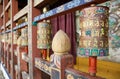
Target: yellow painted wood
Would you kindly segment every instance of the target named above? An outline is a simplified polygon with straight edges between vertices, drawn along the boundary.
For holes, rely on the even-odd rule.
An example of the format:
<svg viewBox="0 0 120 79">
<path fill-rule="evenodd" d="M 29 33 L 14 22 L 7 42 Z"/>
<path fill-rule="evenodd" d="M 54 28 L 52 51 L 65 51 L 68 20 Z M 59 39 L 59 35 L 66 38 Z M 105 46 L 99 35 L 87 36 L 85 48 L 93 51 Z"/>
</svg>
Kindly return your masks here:
<svg viewBox="0 0 120 79">
<path fill-rule="evenodd" d="M 97 62 L 97 75 L 103 77 L 107 79 L 120 79 L 120 63 L 111 62 L 99 60 Z M 74 67 L 76 68 L 74 69 L 77 69 L 81 71 L 89 73 L 88 72 L 88 65 L 89 67 L 88 63 L 89 65 L 88 58 L 77 57 L 77 63 Z"/>
</svg>

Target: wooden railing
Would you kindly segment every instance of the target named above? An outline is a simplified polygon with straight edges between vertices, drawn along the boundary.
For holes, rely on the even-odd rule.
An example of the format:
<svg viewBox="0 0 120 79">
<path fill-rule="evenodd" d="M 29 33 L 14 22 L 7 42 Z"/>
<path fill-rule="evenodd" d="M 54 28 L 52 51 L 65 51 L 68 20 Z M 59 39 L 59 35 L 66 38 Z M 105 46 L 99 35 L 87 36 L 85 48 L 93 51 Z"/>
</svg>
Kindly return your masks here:
<svg viewBox="0 0 120 79">
<path fill-rule="evenodd" d="M 73 56 L 71 54 L 64 52 L 63 53 L 59 53 L 60 54 L 56 53 L 58 49 L 57 49 L 56 48 L 56 52 L 50 56 L 50 61 L 40 58 L 35 58 L 35 67 L 41 71 L 42 71 L 51 77 L 51 79 L 103 79 L 103 78 L 95 76 L 95 77 L 92 76 L 88 73 L 82 72 L 77 70 L 73 68 Z M 66 43 L 70 43 L 66 41 L 69 41 L 68 38 L 65 34 L 64 32 L 62 37 L 62 34 L 56 34 L 54 38 L 53 37 L 53 41 L 57 38 L 58 40 L 57 35 L 59 36 L 59 40 L 57 41 L 56 39 L 54 43 L 52 42 L 52 46 L 55 47 L 55 48 L 53 48 L 53 52 L 54 51 L 56 47 L 57 48 L 55 42 L 56 43 L 58 43 L 57 46 L 59 47 L 60 44 L 60 46 L 63 45 L 61 46 L 63 47 L 59 48 L 60 50 L 58 51 L 60 52 L 61 48 L 62 49 L 65 51 L 65 50 L 68 51 L 69 47 L 70 46 L 67 46 L 67 45 L 71 45 Z M 68 44 L 65 46 L 63 43 Z M 63 31 L 57 31 L 61 33 Z M 64 46 L 66 48 L 64 49 L 63 48 Z M 60 42 L 61 41 L 63 42 Z M 55 46 L 54 45 L 55 43 Z"/>
</svg>

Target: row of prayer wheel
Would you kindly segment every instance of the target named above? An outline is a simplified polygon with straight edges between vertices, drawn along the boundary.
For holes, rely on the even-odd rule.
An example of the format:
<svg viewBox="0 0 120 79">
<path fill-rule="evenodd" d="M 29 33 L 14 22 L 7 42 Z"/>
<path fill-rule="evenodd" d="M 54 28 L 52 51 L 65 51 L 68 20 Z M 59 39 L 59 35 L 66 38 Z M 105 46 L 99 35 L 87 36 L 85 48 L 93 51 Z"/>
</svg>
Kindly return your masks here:
<svg viewBox="0 0 120 79">
<path fill-rule="evenodd" d="M 109 9 L 107 7 L 99 6 L 90 6 L 92 7 L 85 8 L 81 10 L 80 15 L 80 26 L 81 32 L 79 44 L 80 51 L 80 55 L 89 56 L 89 71 L 92 76 L 95 76 L 97 71 L 96 66 L 97 60 L 97 56 L 108 56 L 109 50 L 108 32 L 108 28 L 109 22 L 108 24 Z M 38 39 L 37 46 L 40 50 L 41 49 L 48 49 L 46 48 L 50 47 L 51 41 L 50 37 L 51 33 L 50 31 L 51 31 L 50 29 L 51 27 L 49 23 L 45 22 L 42 22 L 38 23 L 38 32 L 37 32 L 38 34 L 37 41 Z"/>
<path fill-rule="evenodd" d="M 108 54 L 108 46 L 109 48 L 108 43 L 108 17 L 109 11 L 107 7 L 99 6 L 92 6 L 94 7 L 83 8 L 85 9 L 81 10 L 80 17 L 80 24 L 81 34 L 79 44 L 80 49 L 80 53 L 81 55 L 92 56 L 107 56 Z M 51 27 L 50 23 L 45 22 L 41 22 L 39 23 L 38 24 L 38 28 L 37 35 L 38 33 L 37 42 L 37 47 L 40 49 L 48 49 L 46 48 L 50 47 L 51 41 Z"/>
<path fill-rule="evenodd" d="M 81 32 L 79 44 L 80 52 L 79 52 L 80 54 L 85 56 L 89 56 L 89 72 L 93 74 L 91 75 L 95 75 L 96 71 L 96 64 L 97 56 L 108 56 L 109 49 L 108 40 L 108 19 L 109 9 L 107 7 L 99 6 L 90 6 L 92 7 L 85 8 L 81 10 L 80 15 L 80 26 Z M 41 22 L 40 21 L 37 25 L 37 48 L 42 49 L 40 50 L 44 49 L 42 50 L 50 49 L 51 45 L 51 24 L 49 22 L 45 21 Z M 22 44 L 23 46 L 28 45 L 28 28 L 26 27 L 21 30 L 22 41 L 23 39 Z M 14 44 L 16 44 L 16 40 L 18 37 L 17 33 L 15 32 L 17 31 L 14 31 L 15 35 L 14 36 Z"/>
</svg>

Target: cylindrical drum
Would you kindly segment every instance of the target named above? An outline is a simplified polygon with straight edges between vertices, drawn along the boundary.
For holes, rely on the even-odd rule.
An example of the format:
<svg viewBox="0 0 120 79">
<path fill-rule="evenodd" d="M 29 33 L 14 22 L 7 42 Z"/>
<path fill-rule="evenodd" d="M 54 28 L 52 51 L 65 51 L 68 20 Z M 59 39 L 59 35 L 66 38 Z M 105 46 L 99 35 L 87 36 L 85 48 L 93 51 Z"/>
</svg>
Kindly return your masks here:
<svg viewBox="0 0 120 79">
<path fill-rule="evenodd" d="M 11 36 L 11 32 L 9 33 L 8 34 L 8 43 L 11 44 L 12 40 Z"/>
<path fill-rule="evenodd" d="M 21 33 L 22 41 L 21 46 L 27 46 L 28 44 L 28 27 L 23 28 L 21 29 Z"/>
<path fill-rule="evenodd" d="M 81 32 L 79 44 L 80 49 L 80 53 L 81 55 L 92 56 L 107 56 L 108 54 L 108 46 L 109 48 L 108 43 L 108 19 L 109 9 L 107 7 L 99 6 L 95 6 L 93 7 L 89 7 L 82 10 L 81 9 L 80 18 L 80 26 Z"/>
<path fill-rule="evenodd" d="M 2 34 L 2 38 L 1 42 L 5 42 L 5 34 Z"/>
<path fill-rule="evenodd" d="M 5 36 L 5 42 L 8 43 L 8 33 L 4 34 Z"/>
<path fill-rule="evenodd" d="M 17 31 L 14 31 L 13 33 L 13 37 L 14 41 L 13 39 L 13 44 L 17 44 L 17 40 L 19 36 Z"/>
<path fill-rule="evenodd" d="M 38 25 L 37 34 L 37 48 L 42 49 L 46 49 L 51 47 L 51 27 L 50 23 L 46 22 L 42 22 L 38 23 L 37 27 Z"/>
<path fill-rule="evenodd" d="M 14 31 L 13 34 L 13 44 L 17 44 L 17 31 Z"/>
</svg>

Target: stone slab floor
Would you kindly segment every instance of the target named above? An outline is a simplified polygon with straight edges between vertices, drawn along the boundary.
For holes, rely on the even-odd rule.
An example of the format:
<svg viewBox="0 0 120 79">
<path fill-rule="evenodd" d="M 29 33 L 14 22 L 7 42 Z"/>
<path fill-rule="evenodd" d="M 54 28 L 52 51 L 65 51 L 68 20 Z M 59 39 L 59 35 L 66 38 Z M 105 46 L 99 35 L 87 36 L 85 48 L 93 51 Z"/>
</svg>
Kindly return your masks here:
<svg viewBox="0 0 120 79">
<path fill-rule="evenodd" d="M 0 71 L 0 79 L 5 79 L 1 70 Z"/>
</svg>

